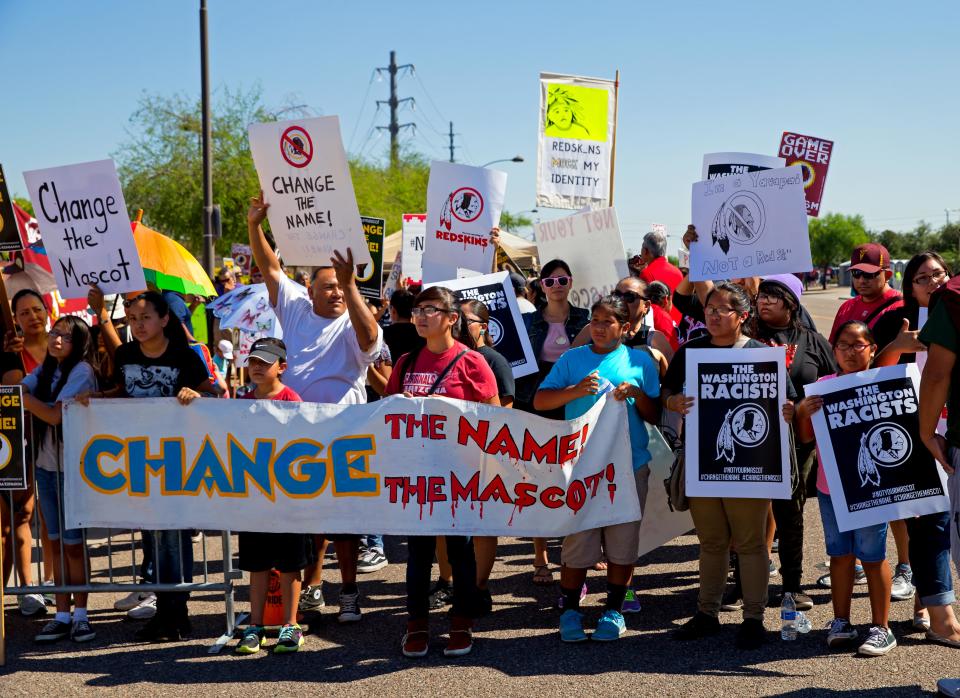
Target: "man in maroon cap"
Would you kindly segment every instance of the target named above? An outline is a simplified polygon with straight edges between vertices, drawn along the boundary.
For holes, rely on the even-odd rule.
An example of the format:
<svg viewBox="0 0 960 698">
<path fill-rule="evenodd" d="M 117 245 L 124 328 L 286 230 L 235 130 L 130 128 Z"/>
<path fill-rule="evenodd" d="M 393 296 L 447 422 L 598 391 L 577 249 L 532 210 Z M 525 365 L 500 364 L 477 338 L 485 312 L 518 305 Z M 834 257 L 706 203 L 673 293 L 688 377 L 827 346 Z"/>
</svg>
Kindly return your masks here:
<svg viewBox="0 0 960 698">
<path fill-rule="evenodd" d="M 859 246 L 853 250 L 850 270 L 853 288 L 858 294 L 844 303 L 838 311 L 830 335 L 830 340 L 832 344 L 838 328 L 847 321 L 854 320 L 862 321 L 871 328 L 884 313 L 903 305 L 903 299 L 899 292 L 889 286 L 888 281 L 892 276 L 889 251 L 882 245 L 877 243 L 868 243 Z"/>
</svg>

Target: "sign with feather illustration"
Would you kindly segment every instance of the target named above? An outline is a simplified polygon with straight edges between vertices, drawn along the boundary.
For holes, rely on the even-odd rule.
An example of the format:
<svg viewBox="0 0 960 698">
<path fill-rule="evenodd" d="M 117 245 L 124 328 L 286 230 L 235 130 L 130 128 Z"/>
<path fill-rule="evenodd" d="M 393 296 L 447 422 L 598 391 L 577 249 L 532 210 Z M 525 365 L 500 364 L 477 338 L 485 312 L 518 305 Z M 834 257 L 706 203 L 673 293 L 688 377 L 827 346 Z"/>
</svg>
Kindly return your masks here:
<svg viewBox="0 0 960 698">
<path fill-rule="evenodd" d="M 783 347 L 742 349 L 692 349 L 687 352 L 685 394 L 695 398 L 693 409 L 687 416 L 685 429 L 686 487 L 688 496 L 767 498 L 789 499 L 791 495 L 789 436 L 780 412 L 786 399 L 785 351 Z"/>
<path fill-rule="evenodd" d="M 913 516 L 949 510 L 946 476 L 919 439 L 919 374 L 915 364 L 902 364 L 824 380 L 806 387 L 806 395 L 821 395 L 824 407 L 812 416 L 821 465 L 824 469 L 839 527 L 845 531 Z"/>
</svg>

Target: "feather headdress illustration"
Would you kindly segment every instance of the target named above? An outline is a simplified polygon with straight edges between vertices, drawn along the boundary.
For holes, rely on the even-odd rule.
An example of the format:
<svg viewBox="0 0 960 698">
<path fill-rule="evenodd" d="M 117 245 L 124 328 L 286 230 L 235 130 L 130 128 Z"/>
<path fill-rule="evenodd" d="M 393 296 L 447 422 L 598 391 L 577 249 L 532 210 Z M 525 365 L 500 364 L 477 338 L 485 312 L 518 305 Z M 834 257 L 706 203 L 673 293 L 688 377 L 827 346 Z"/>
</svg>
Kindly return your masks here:
<svg viewBox="0 0 960 698">
<path fill-rule="evenodd" d="M 861 437 L 858 458 L 858 470 L 861 480 L 861 486 L 865 487 L 869 483 L 875 486 L 880 486 L 880 475 L 876 465 L 872 457 L 868 446 L 867 433 L 864 433 Z"/>
<path fill-rule="evenodd" d="M 726 457 L 728 462 L 732 463 L 735 457 L 735 443 L 731 424 L 732 410 L 728 410 L 725 416 L 716 441 L 716 461 Z"/>
</svg>

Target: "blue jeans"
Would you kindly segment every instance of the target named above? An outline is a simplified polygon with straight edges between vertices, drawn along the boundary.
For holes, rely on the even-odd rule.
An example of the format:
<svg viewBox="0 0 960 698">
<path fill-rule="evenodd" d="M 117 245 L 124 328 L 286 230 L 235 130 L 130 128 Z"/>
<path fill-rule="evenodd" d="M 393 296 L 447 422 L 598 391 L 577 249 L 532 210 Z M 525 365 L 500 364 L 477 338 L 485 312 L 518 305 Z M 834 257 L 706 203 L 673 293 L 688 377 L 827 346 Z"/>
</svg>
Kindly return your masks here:
<svg viewBox="0 0 960 698">
<path fill-rule="evenodd" d="M 375 549 L 382 553 L 384 552 L 383 536 L 380 534 L 365 534 L 360 537 L 360 544 L 361 548 L 371 549 Z"/>
<path fill-rule="evenodd" d="M 941 606 L 951 604 L 955 601 L 950 564 L 950 512 L 943 512 L 905 519 L 909 535 L 909 553 L 913 576 L 913 583 L 924 606 Z"/>
<path fill-rule="evenodd" d="M 147 581 L 155 583 L 189 583 L 193 581 L 193 546 L 189 530 L 143 530 L 142 535 L 145 557 L 149 556 L 150 563 L 146 572 Z M 170 592 L 170 598 L 185 601 L 189 597 L 189 592 Z"/>
</svg>

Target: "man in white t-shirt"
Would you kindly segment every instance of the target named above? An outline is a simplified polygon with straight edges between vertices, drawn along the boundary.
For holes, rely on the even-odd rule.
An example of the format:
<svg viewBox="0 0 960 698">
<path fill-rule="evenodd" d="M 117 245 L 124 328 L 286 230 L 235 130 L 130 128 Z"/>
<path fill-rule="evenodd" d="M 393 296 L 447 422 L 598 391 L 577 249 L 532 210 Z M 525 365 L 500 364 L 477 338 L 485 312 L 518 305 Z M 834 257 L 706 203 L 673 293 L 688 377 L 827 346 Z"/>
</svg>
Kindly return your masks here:
<svg viewBox="0 0 960 698">
<path fill-rule="evenodd" d="M 248 216 L 248 228 L 251 251 L 266 285 L 270 302 L 278 317 L 287 349 L 287 367 L 283 382 L 298 393 L 304 401 L 339 404 L 366 403 L 365 382 L 367 370 L 381 354 L 382 331 L 357 289 L 352 252 L 348 248 L 345 258 L 338 250 L 331 259 L 331 266 L 316 268 L 308 290 L 286 276 L 276 255 L 269 245 L 261 228 L 268 206 L 261 197 L 252 198 Z M 301 596 L 301 609 L 317 610 L 324 605 L 320 587 L 323 555 L 327 538 L 333 540 L 342 577 L 339 622 L 354 622 L 362 619 L 356 577 L 360 536 L 352 535 L 316 536 L 318 562 L 306 570 L 306 584 Z"/>
</svg>

